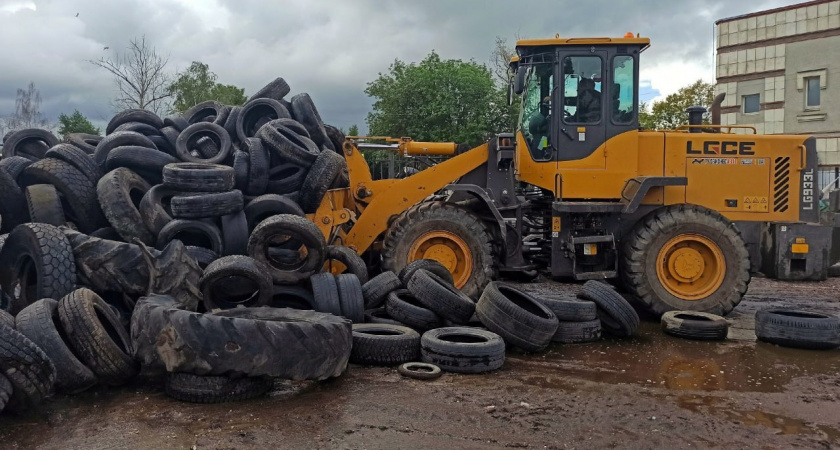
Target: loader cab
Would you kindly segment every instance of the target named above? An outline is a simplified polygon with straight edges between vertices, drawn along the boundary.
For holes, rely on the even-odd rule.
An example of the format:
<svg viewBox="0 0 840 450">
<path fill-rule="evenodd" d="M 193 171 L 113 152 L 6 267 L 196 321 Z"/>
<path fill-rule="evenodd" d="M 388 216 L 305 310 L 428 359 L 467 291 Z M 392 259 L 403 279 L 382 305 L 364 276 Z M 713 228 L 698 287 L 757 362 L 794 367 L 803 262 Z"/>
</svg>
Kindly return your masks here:
<svg viewBox="0 0 840 450">
<path fill-rule="evenodd" d="M 649 39 L 629 36 L 622 38 L 592 38 L 570 39 L 562 38 L 518 41 L 515 62 L 514 92 L 520 96 L 520 113 L 517 131 L 521 132 L 531 159 L 536 162 L 550 162 L 573 161 L 586 158 L 611 138 L 625 132 L 638 129 L 639 54 L 649 46 Z"/>
</svg>

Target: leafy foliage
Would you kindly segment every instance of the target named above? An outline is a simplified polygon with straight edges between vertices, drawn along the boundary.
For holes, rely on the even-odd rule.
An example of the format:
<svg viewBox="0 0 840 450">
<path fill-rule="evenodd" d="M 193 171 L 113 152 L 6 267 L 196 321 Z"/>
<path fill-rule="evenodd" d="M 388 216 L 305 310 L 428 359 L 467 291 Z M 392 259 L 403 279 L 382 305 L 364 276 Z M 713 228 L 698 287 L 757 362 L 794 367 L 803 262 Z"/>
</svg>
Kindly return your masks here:
<svg viewBox="0 0 840 450">
<path fill-rule="evenodd" d="M 644 104 L 640 105 L 640 127 L 644 129 L 673 129 L 688 122 L 686 109 L 691 106 L 699 105 L 709 109 L 714 97 L 714 85 L 707 83 L 702 80 L 697 81 L 680 89 L 675 93 L 667 96 L 664 100 L 655 102 L 651 105 Z M 708 123 L 708 113 L 704 118 L 704 122 Z"/>
<path fill-rule="evenodd" d="M 210 71 L 208 65 L 194 60 L 186 70 L 178 74 L 176 79 L 169 87 L 169 91 L 174 98 L 173 109 L 177 112 L 182 112 L 202 102 L 211 100 L 220 102 L 226 105 L 243 105 L 247 100 L 242 89 L 232 85 L 226 85 L 218 83 L 216 74 Z"/>
<path fill-rule="evenodd" d="M 505 91 L 497 86 L 489 69 L 484 65 L 474 61 L 444 60 L 433 51 L 419 64 L 395 61 L 387 74 L 380 74 L 377 79 L 369 83 L 365 92 L 374 99 L 373 110 L 367 117 L 371 135 L 382 135 L 399 137 L 408 136 L 420 141 L 453 142 L 477 145 L 484 141 L 489 134 L 507 130 L 509 120 Z"/>
<path fill-rule="evenodd" d="M 67 115 L 63 113 L 59 115 L 59 126 L 58 133 L 64 138 L 67 134 L 78 133 L 101 135 L 101 130 L 93 125 L 80 111 L 74 110 L 73 114 Z"/>
</svg>

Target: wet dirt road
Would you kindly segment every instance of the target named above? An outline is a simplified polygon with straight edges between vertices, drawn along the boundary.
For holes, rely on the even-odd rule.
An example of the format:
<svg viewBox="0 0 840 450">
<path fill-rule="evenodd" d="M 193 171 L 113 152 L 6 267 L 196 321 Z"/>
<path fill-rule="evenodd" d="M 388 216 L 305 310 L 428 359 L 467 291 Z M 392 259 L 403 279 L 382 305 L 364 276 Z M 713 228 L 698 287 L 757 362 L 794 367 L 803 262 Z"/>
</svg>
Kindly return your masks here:
<svg viewBox="0 0 840 450">
<path fill-rule="evenodd" d="M 765 305 L 784 305 L 840 314 L 840 279 L 818 283 L 785 283 L 755 278 L 745 301 L 731 314 L 730 340 L 724 343 L 693 342 L 662 335 L 657 323 L 648 319 L 633 340 L 605 340 L 593 344 L 554 346 L 538 356 L 510 353 L 501 371 L 484 375 L 445 375 L 428 383 L 402 378 L 394 369 L 351 367 L 342 378 L 322 383 L 278 383 L 270 396 L 252 401 L 215 405 L 193 405 L 167 399 L 157 379 L 145 379 L 119 389 L 102 388 L 73 397 L 61 396 L 48 401 L 40 410 L 25 416 L 0 415 L 0 448 L 194 448 L 206 449 L 253 448 L 384 448 L 710 448 L 840 448 L 840 350 L 826 352 L 786 349 L 754 341 L 752 314 Z M 579 287 L 551 282 L 523 285 L 533 291 L 575 290 Z"/>
</svg>

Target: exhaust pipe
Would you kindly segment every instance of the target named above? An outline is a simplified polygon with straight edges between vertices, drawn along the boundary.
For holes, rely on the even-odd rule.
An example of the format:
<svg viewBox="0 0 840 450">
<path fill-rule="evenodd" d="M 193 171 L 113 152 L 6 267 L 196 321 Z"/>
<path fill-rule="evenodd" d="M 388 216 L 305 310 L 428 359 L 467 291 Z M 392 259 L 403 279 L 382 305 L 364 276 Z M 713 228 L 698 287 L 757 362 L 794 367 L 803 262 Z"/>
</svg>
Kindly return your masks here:
<svg viewBox="0 0 840 450">
<path fill-rule="evenodd" d="M 726 96 L 726 93 L 719 93 L 715 98 L 712 103 L 710 107 L 711 117 L 711 125 L 721 125 L 721 106 Z M 714 132 L 720 132 L 719 128 L 718 130 Z"/>
</svg>

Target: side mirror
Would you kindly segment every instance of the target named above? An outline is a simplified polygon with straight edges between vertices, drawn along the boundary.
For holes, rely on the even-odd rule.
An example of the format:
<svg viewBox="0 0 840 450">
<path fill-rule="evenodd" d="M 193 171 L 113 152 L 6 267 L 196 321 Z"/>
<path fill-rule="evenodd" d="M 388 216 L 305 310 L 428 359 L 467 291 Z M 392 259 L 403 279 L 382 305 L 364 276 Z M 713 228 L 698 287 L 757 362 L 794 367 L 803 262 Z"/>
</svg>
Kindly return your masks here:
<svg viewBox="0 0 840 450">
<path fill-rule="evenodd" d="M 518 66 L 514 79 L 514 87 L 513 87 L 515 95 L 520 95 L 524 92 L 525 88 L 525 79 L 527 71 L 526 67 L 522 66 Z"/>
</svg>

